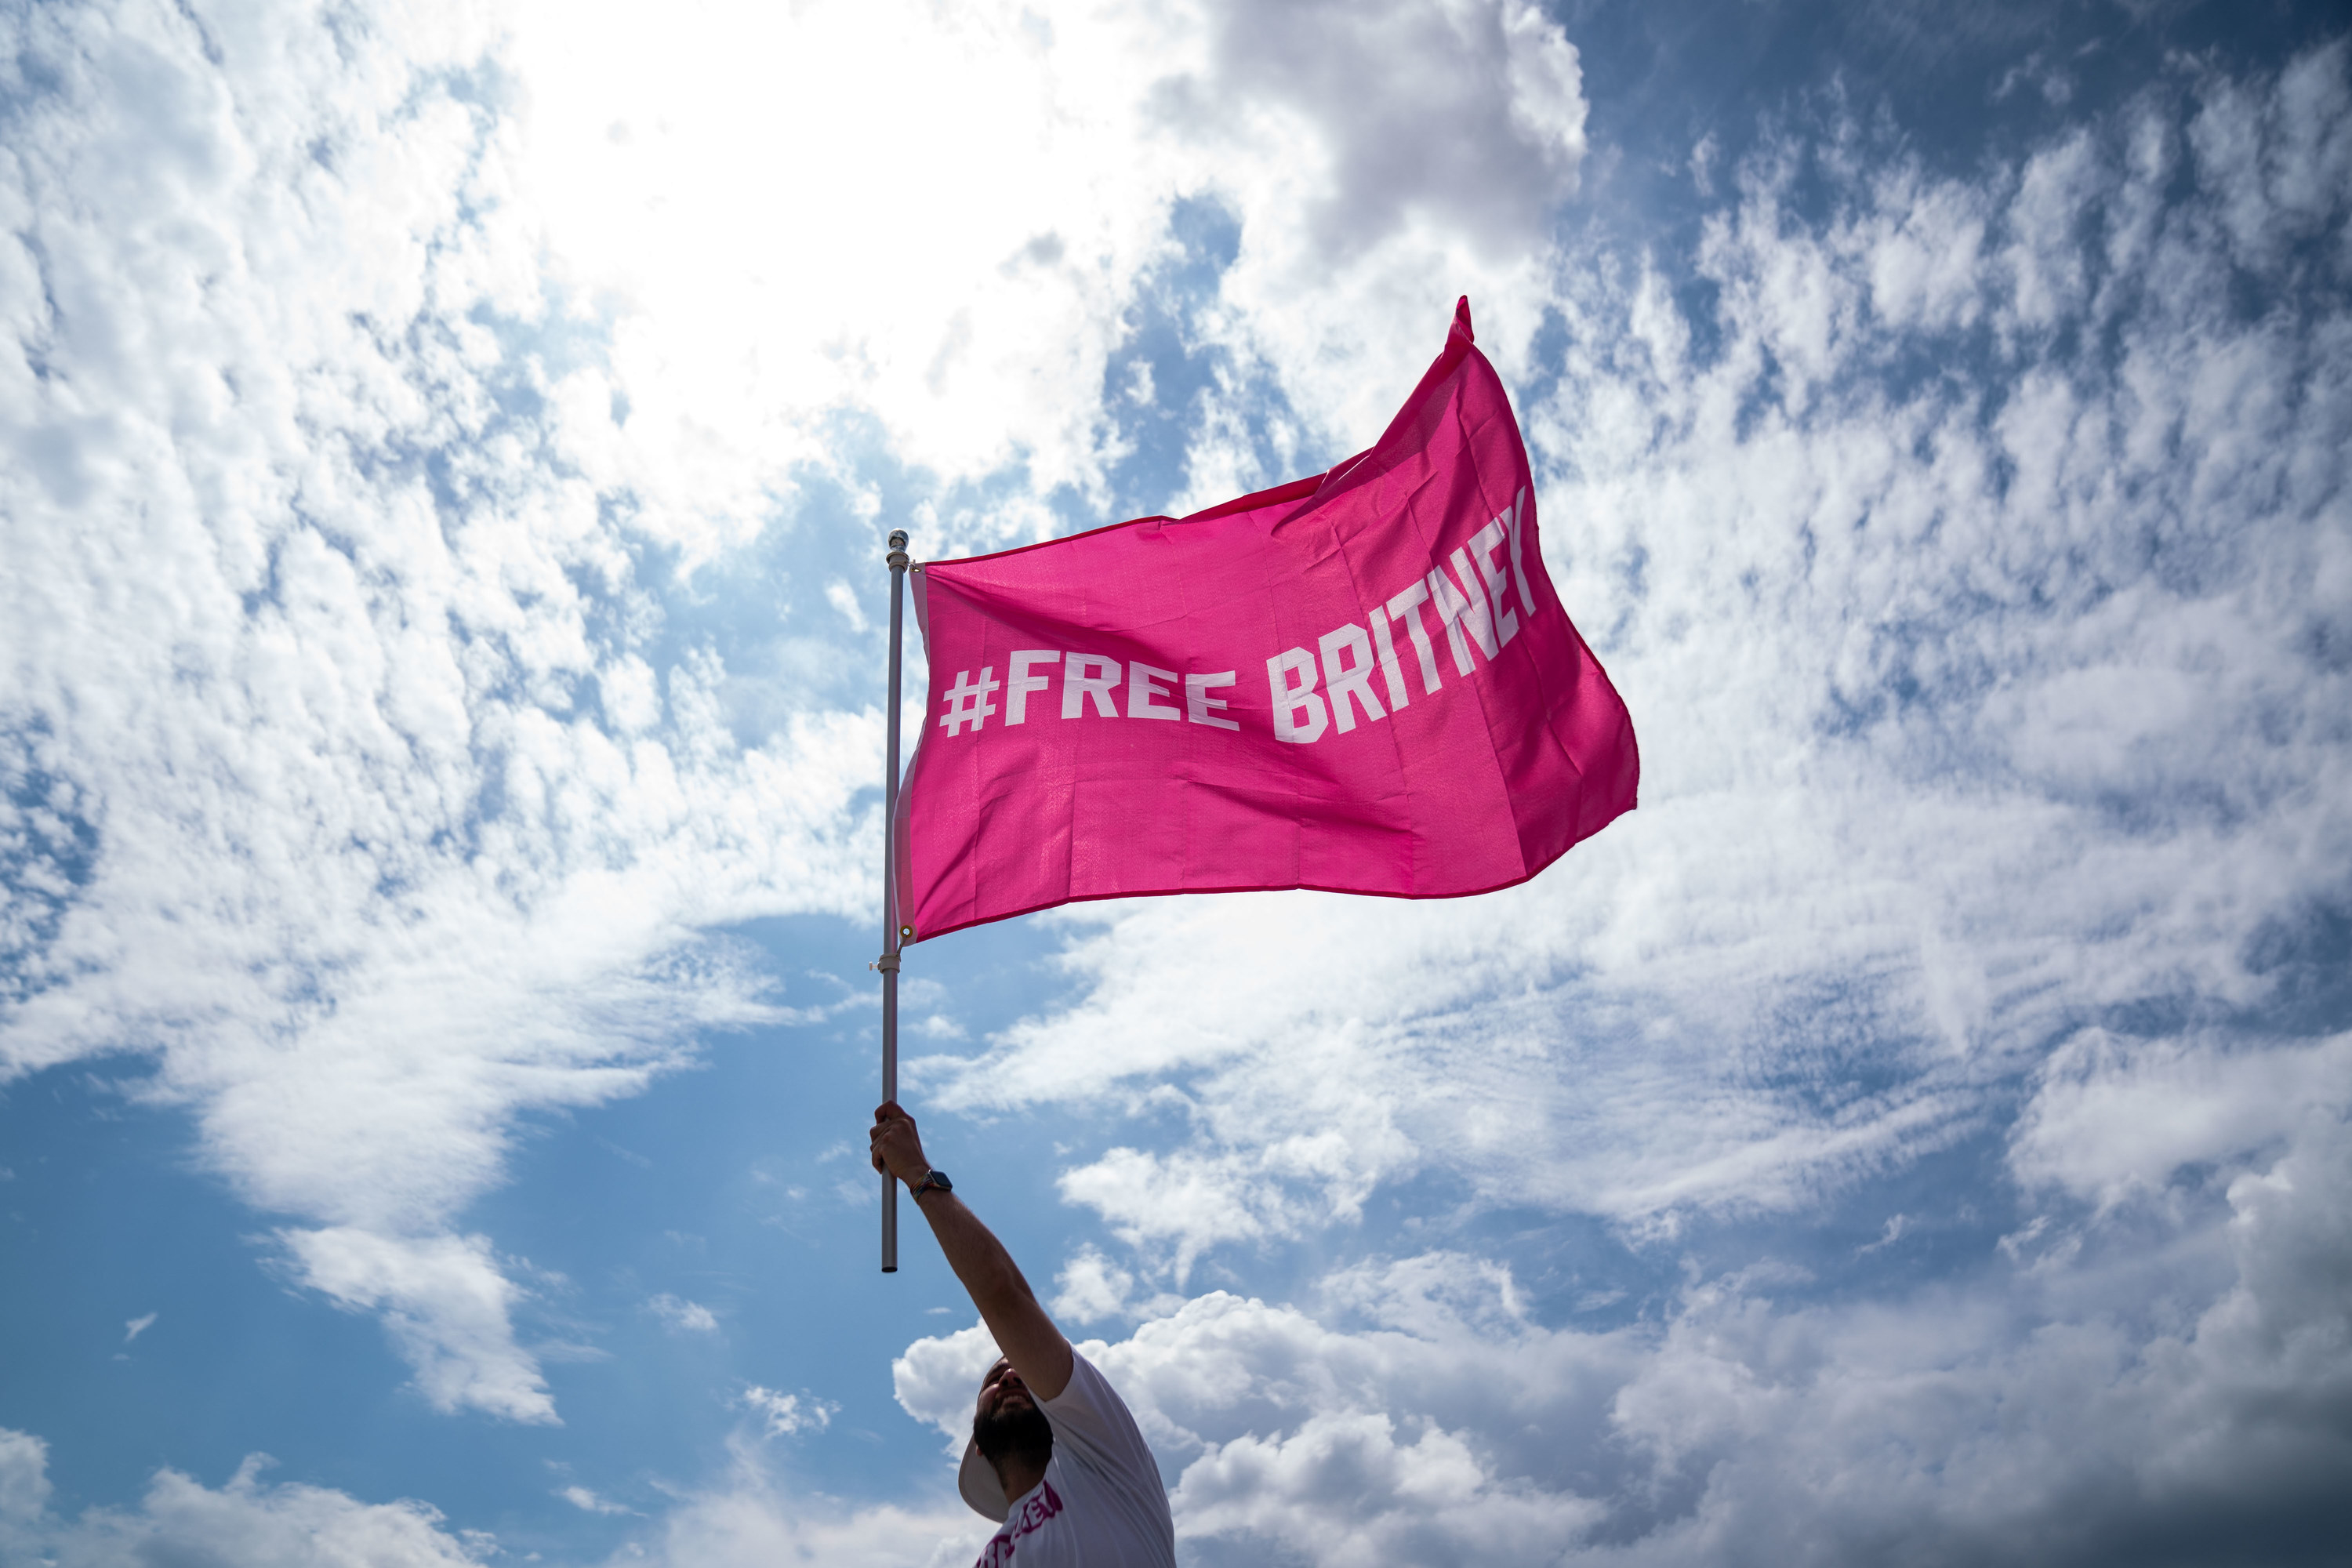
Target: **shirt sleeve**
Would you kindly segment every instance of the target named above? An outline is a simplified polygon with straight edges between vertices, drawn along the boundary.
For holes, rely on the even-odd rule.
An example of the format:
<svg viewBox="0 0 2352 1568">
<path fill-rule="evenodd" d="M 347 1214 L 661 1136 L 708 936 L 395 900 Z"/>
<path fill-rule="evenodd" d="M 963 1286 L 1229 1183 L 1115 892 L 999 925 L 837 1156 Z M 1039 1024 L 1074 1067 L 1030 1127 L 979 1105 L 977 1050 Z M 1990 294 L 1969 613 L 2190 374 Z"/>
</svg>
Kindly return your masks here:
<svg viewBox="0 0 2352 1568">
<path fill-rule="evenodd" d="M 1102 1373 L 1074 1349 L 1070 1381 L 1060 1395 L 1041 1404 L 1054 1429 L 1057 1451 L 1067 1449 L 1066 1456 L 1132 1494 L 1162 1518 L 1168 1511 L 1165 1489 L 1154 1458 L 1129 1410 Z"/>
</svg>

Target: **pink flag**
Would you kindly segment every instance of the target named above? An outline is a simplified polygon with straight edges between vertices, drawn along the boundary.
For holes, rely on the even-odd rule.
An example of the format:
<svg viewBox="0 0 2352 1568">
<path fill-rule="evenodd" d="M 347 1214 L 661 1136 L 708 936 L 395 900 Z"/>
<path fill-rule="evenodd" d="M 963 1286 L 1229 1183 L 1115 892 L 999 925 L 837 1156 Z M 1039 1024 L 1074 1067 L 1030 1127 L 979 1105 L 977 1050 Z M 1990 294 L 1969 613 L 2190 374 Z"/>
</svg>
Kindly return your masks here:
<svg viewBox="0 0 2352 1568">
<path fill-rule="evenodd" d="M 929 709 L 896 822 L 900 921 L 919 939 L 1074 900 L 1184 892 L 1304 888 L 1422 899 L 1472 895 L 1524 881 L 1635 804 L 1639 758 L 1626 710 L 1556 595 L 1541 563 L 1535 495 L 1523 445 L 1498 377 L 1474 342 L 1465 299 L 1444 350 L 1376 446 L 1328 472 L 1180 518 L 1146 518 L 1022 549 L 916 567 L 914 601 L 929 654 Z"/>
</svg>

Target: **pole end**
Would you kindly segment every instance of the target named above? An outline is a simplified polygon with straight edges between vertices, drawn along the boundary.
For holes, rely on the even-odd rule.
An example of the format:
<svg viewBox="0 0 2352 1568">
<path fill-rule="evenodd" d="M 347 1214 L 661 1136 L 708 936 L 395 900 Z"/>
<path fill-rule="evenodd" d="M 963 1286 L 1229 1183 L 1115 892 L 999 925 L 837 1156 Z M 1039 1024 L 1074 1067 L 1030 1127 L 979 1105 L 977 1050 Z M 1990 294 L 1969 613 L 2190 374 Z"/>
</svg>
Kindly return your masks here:
<svg viewBox="0 0 2352 1568">
<path fill-rule="evenodd" d="M 885 1264 L 880 1270 L 885 1274 L 894 1274 L 898 1271 L 896 1264 Z"/>
<path fill-rule="evenodd" d="M 904 550 L 908 543 L 909 536 L 905 530 L 893 530 L 887 538 L 890 548 L 896 550 Z"/>
</svg>

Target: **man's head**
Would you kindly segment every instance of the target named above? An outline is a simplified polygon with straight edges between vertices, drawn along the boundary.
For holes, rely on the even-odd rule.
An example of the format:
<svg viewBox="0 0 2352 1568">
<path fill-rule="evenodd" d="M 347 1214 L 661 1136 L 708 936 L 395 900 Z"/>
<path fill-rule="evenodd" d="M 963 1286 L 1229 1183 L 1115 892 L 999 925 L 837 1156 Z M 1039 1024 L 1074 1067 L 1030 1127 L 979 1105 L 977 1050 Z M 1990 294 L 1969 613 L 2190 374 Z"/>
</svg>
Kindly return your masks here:
<svg viewBox="0 0 2352 1568">
<path fill-rule="evenodd" d="M 1000 1358 L 990 1369 L 979 1391 L 972 1430 L 973 1443 L 1001 1478 L 1010 1463 L 1019 1468 L 1042 1467 L 1051 1457 L 1053 1443 L 1052 1426 L 1009 1361 Z"/>
<path fill-rule="evenodd" d="M 977 1398 L 972 1432 L 959 1469 L 958 1490 L 968 1504 L 987 1518 L 1002 1523 L 1008 1516 L 1012 1499 L 1033 1483 L 1026 1479 L 1041 1472 L 1052 1456 L 1052 1426 L 1008 1361 L 1001 1358 L 989 1370 Z"/>
</svg>

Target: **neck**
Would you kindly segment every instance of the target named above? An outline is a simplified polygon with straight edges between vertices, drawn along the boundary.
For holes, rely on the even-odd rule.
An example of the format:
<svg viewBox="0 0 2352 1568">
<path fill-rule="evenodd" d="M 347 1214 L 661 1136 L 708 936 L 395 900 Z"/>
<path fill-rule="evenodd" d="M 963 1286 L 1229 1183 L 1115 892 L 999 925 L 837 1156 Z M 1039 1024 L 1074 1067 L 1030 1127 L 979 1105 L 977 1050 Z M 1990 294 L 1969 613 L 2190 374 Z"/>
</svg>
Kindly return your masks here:
<svg viewBox="0 0 2352 1568">
<path fill-rule="evenodd" d="M 997 1462 L 993 1468 L 1009 1506 L 1035 1487 L 1045 1478 L 1046 1458 L 1022 1454 L 1013 1454 Z"/>
</svg>

